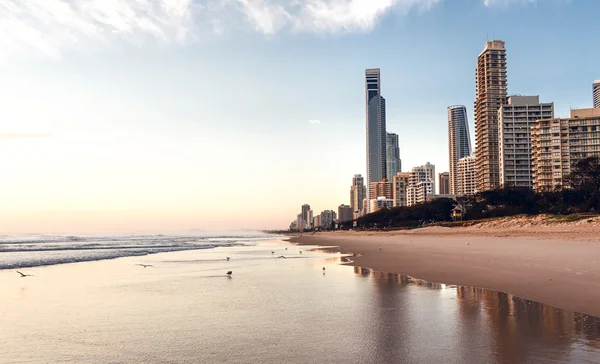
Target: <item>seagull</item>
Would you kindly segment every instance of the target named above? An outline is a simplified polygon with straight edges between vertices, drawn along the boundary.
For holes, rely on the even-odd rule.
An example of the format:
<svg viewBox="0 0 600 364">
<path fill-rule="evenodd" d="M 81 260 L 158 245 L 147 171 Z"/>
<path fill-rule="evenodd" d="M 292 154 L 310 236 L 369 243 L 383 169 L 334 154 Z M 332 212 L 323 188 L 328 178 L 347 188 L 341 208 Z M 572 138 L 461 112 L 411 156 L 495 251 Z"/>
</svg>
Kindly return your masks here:
<svg viewBox="0 0 600 364">
<path fill-rule="evenodd" d="M 286 257 L 282 255 L 283 256 L 278 256 L 277 259 L 281 258 L 286 259 L 288 259 Z"/>
<path fill-rule="evenodd" d="M 25 274 L 21 273 L 20 271 L 15 271 L 22 276 L 21 277 L 21 278 L 28 277 L 28 276 L 32 276 L 33 275 Z"/>
<path fill-rule="evenodd" d="M 227 261 L 231 260 L 230 259 L 230 257 L 226 257 Z"/>
<path fill-rule="evenodd" d="M 229 276 L 233 275 L 232 274 L 232 271 L 228 271 L 226 274 Z"/>
<path fill-rule="evenodd" d="M 327 270 L 324 268 L 326 267 L 321 268 L 323 269 L 323 271 Z"/>
<path fill-rule="evenodd" d="M 379 247 L 379 251 L 383 250 L 382 249 L 382 247 Z"/>
<path fill-rule="evenodd" d="M 302 254 L 302 251 L 299 251 L 300 254 Z"/>
<path fill-rule="evenodd" d="M 274 251 L 271 251 L 272 254 L 274 254 Z"/>
<path fill-rule="evenodd" d="M 471 244 L 468 242 L 466 242 L 465 245 L 467 245 L 467 246 Z"/>
<path fill-rule="evenodd" d="M 286 250 L 288 250 L 287 246 L 285 249 Z"/>
<path fill-rule="evenodd" d="M 145 268 L 147 267 L 151 267 L 154 265 L 144 264 L 137 264 L 135 265 L 141 266 Z"/>
</svg>

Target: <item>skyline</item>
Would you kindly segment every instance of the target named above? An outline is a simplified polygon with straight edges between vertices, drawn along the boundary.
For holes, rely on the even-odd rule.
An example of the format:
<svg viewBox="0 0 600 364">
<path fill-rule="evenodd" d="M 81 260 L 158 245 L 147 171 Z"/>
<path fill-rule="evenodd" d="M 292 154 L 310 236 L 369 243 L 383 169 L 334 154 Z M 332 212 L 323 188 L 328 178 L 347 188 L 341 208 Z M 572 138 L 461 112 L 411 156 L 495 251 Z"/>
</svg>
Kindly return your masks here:
<svg viewBox="0 0 600 364">
<path fill-rule="evenodd" d="M 591 107 L 591 83 L 600 77 L 592 62 L 580 64 L 574 56 L 598 60 L 600 50 L 587 46 L 593 38 L 592 15 L 600 10 L 600 4 L 556 1 L 534 3 L 429 1 L 426 5 L 390 1 L 368 11 L 348 11 L 340 20 L 330 15 L 333 2 L 313 1 L 316 6 L 281 19 L 267 11 L 255 13 L 273 21 L 259 23 L 248 20 L 249 29 L 228 29 L 204 39 L 179 38 L 182 22 L 195 30 L 200 21 L 187 10 L 191 2 L 151 2 L 155 4 L 182 4 L 157 17 L 167 27 L 154 35 L 152 26 L 126 18 L 127 11 L 120 11 L 122 23 L 103 18 L 106 26 L 100 27 L 85 16 L 63 16 L 43 29 L 59 24 L 83 40 L 94 40 L 81 47 L 65 38 L 67 31 L 47 32 L 57 36 L 44 38 L 44 33 L 11 32 L 44 18 L 40 15 L 17 19 L 3 10 L 0 43 L 12 50 L 3 57 L 1 74 L 9 86 L 1 90 L 0 149 L 4 174 L 0 187 L 3 192 L 2 232 L 102 231 L 109 230 L 184 229 L 228 226 L 266 228 L 286 227 L 298 206 L 308 202 L 318 212 L 349 203 L 347 191 L 354 173 L 366 176 L 364 154 L 364 68 L 381 67 L 387 110 L 387 130 L 398 134 L 403 171 L 430 161 L 441 172 L 448 171 L 447 106 L 456 104 L 467 105 L 469 129 L 473 130 L 474 74 L 477 56 L 488 38 L 506 40 L 509 78 L 508 94 L 540 95 L 541 100 L 555 103 L 556 116 L 567 116 L 569 107 Z M 554 55 L 542 57 L 532 42 L 557 49 Z M 260 2 L 247 1 L 236 11 L 254 11 Z M 91 30 L 101 28 L 118 39 L 97 35 Z M 527 21 L 526 32 L 509 25 Z M 101 1 L 81 1 L 76 3 L 102 5 Z M 117 1 L 132 8 L 135 1 Z M 559 19 L 565 28 L 553 29 Z M 130 24 L 129 32 L 117 24 Z"/>
</svg>

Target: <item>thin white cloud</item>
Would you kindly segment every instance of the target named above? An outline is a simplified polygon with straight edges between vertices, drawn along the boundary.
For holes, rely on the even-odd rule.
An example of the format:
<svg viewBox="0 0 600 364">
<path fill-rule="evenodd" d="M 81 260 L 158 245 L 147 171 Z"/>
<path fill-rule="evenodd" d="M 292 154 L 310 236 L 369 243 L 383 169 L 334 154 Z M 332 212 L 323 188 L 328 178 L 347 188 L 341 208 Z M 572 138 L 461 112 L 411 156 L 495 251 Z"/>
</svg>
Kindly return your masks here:
<svg viewBox="0 0 600 364">
<path fill-rule="evenodd" d="M 532 4 L 537 3 L 537 0 L 483 0 L 484 5 L 488 7 L 507 7 L 510 5 L 515 5 Z"/>
<path fill-rule="evenodd" d="M 309 120 L 308 123 L 313 125 L 317 125 L 321 123 L 321 121 L 316 119 L 312 120 Z"/>
<path fill-rule="evenodd" d="M 0 0 L 0 46 L 6 56 L 34 51 L 58 59 L 68 50 L 86 51 L 120 42 L 125 42 L 139 46 L 152 42 L 163 44 L 183 44 L 197 40 L 208 35 L 223 34 L 244 24 L 260 34 L 272 35 L 281 31 L 329 33 L 346 32 L 365 32 L 373 29 L 382 16 L 393 11 L 403 15 L 413 10 L 424 11 L 438 4 L 442 0 Z"/>
</svg>

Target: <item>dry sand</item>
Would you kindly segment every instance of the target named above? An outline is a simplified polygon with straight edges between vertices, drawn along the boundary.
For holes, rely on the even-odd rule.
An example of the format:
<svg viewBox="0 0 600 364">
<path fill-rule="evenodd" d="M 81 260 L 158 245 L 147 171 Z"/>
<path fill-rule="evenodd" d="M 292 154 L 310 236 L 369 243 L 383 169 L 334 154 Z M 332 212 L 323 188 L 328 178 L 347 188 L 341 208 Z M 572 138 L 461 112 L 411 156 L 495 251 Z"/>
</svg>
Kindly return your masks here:
<svg viewBox="0 0 600 364">
<path fill-rule="evenodd" d="M 358 254 L 352 264 L 380 271 L 399 273 L 434 282 L 494 289 L 570 311 L 578 312 L 600 317 L 600 223 L 586 221 L 565 224 L 536 224 L 525 226 L 519 222 L 503 227 L 475 226 L 460 228 L 445 228 L 437 227 L 399 232 L 344 232 L 305 234 L 300 237 L 293 237 L 291 241 L 305 245 L 338 246 L 342 252 Z"/>
</svg>

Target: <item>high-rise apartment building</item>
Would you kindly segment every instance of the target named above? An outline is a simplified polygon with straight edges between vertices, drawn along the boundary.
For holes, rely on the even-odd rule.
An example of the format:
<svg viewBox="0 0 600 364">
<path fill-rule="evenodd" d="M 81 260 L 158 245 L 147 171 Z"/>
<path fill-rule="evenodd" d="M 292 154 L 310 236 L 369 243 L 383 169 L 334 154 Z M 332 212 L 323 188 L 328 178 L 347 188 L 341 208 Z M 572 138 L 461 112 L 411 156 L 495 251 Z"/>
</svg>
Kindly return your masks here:
<svg viewBox="0 0 600 364">
<path fill-rule="evenodd" d="M 565 184 L 565 178 L 570 174 L 572 166 L 583 159 L 594 156 L 600 157 L 600 107 L 587 109 L 571 110 L 570 118 L 556 118 L 539 120 L 532 129 L 533 182 L 535 190 L 539 192 L 552 190 L 556 188 L 562 188 Z"/>
<path fill-rule="evenodd" d="M 365 85 L 366 99 L 366 150 L 367 172 L 367 187 L 372 182 L 378 182 L 387 177 L 386 167 L 386 121 L 385 100 L 381 95 L 381 81 L 380 68 L 374 69 L 367 69 L 365 73 L 366 79 Z"/>
<path fill-rule="evenodd" d="M 476 72 L 476 99 L 474 104 L 475 114 L 476 153 L 477 173 L 477 187 L 479 191 L 483 191 L 497 188 L 500 184 L 499 171 L 498 120 L 498 111 L 502 104 L 506 104 L 507 92 L 507 74 L 505 42 L 499 40 L 487 41 L 483 50 L 478 57 Z"/>
<path fill-rule="evenodd" d="M 450 194 L 450 173 L 448 172 L 438 173 L 438 182 L 439 194 L 442 195 L 446 195 Z"/>
<path fill-rule="evenodd" d="M 435 166 L 428 162 L 422 166 L 413 167 L 411 172 L 409 174 L 409 186 L 407 192 L 407 206 L 411 206 L 425 201 L 418 198 L 419 194 L 423 195 L 423 188 L 433 194 L 435 190 Z M 425 184 L 420 182 L 428 182 Z"/>
<path fill-rule="evenodd" d="M 370 183 L 369 190 L 369 200 L 377 199 L 379 197 L 385 197 L 389 199 L 393 199 L 393 194 L 392 183 L 385 178 L 378 182 L 374 182 Z"/>
<path fill-rule="evenodd" d="M 476 156 L 467 156 L 459 160 L 457 164 L 457 177 L 456 196 L 467 196 L 474 195 L 477 191 Z"/>
<path fill-rule="evenodd" d="M 393 133 L 386 133 L 386 169 L 387 177 L 388 181 L 392 181 L 393 177 L 399 172 L 401 172 L 401 165 L 399 145 L 398 139 L 398 135 Z"/>
<path fill-rule="evenodd" d="M 593 102 L 594 108 L 600 108 L 600 80 L 596 80 L 593 84 Z"/>
<path fill-rule="evenodd" d="M 450 170 L 449 174 L 450 184 L 448 193 L 456 194 L 457 168 L 458 159 L 471 155 L 471 144 L 468 126 L 467 110 L 465 106 L 460 105 L 448 106 L 448 126 L 449 148 L 449 164 Z"/>
<path fill-rule="evenodd" d="M 416 197 L 415 204 L 425 203 L 431 195 L 432 197 L 435 193 L 435 185 L 433 181 L 429 180 L 430 181 L 422 181 L 417 183 L 415 190 L 415 195 Z"/>
<path fill-rule="evenodd" d="M 400 172 L 393 176 L 393 180 L 392 185 L 394 200 L 394 207 L 403 206 L 407 206 L 407 194 L 409 186 L 410 173 L 404 173 Z"/>
<path fill-rule="evenodd" d="M 353 178 L 352 183 L 350 194 L 350 205 L 354 212 L 360 212 L 362 209 L 362 202 L 366 197 L 366 188 L 364 182 L 364 178 L 359 174 L 355 174 Z"/>
<path fill-rule="evenodd" d="M 313 210 L 309 210 L 307 214 L 306 225 L 306 229 L 311 229 L 314 227 L 313 222 Z"/>
<path fill-rule="evenodd" d="M 499 165 L 500 179 L 500 185 L 505 186 L 533 188 L 531 145 L 531 129 L 539 119 L 549 119 L 554 117 L 554 103 L 539 103 L 539 96 L 509 96 L 506 104 L 501 106 L 498 112 Z"/>
<path fill-rule="evenodd" d="M 351 206 L 342 204 L 338 208 L 338 223 L 342 223 L 354 220 L 353 219 L 353 210 Z"/>
<path fill-rule="evenodd" d="M 308 220 L 308 212 L 311 210 L 310 205 L 306 204 L 303 204 L 301 208 L 301 219 L 304 221 L 305 225 Z"/>
<path fill-rule="evenodd" d="M 330 228 L 331 226 L 336 220 L 337 219 L 336 212 L 332 210 L 326 210 L 321 212 L 320 217 L 321 226 L 325 228 Z"/>
</svg>

